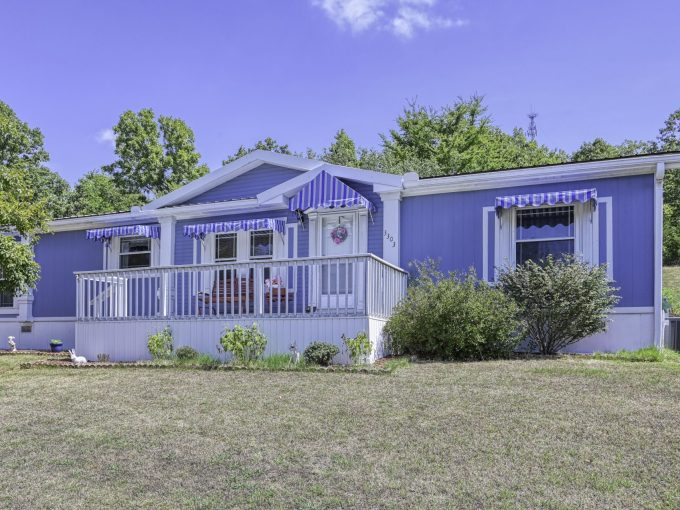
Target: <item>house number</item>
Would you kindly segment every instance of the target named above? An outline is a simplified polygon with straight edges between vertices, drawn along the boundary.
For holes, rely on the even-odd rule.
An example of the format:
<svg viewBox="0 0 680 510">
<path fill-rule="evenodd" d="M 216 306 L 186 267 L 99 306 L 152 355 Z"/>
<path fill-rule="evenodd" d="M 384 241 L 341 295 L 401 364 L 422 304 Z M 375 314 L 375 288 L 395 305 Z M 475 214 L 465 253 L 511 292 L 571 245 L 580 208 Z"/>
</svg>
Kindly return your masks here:
<svg viewBox="0 0 680 510">
<path fill-rule="evenodd" d="M 396 243 L 393 236 L 386 230 L 384 230 L 384 236 L 388 241 L 392 243 L 392 247 L 396 247 Z"/>
</svg>

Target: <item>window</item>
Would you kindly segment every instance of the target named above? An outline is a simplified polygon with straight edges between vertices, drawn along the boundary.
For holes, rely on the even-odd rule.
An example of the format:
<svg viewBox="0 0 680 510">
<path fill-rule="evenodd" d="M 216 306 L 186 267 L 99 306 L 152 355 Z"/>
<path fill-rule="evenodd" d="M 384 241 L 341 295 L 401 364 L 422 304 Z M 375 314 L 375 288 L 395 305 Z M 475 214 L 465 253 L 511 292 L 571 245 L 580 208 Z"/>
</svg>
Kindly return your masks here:
<svg viewBox="0 0 680 510">
<path fill-rule="evenodd" d="M 250 231 L 250 259 L 269 259 L 273 258 L 273 230 L 261 230 L 259 231 Z"/>
<path fill-rule="evenodd" d="M 14 294 L 10 292 L 5 291 L 1 291 L 3 292 L 0 292 L 0 308 L 13 308 L 14 306 Z"/>
<path fill-rule="evenodd" d="M 575 229 L 574 224 L 574 206 L 564 206 L 516 210 L 515 246 L 516 250 L 516 263 L 521 264 L 529 260 L 537 261 L 551 255 L 556 258 L 560 257 L 564 254 L 574 254 Z"/>
<path fill-rule="evenodd" d="M 229 233 L 227 234 L 220 234 L 216 236 L 215 253 L 215 261 L 235 261 L 237 258 L 237 233 Z"/>
<path fill-rule="evenodd" d="M 122 269 L 147 267 L 151 267 L 151 239 L 144 237 L 125 237 L 120 239 L 120 259 L 119 268 Z"/>
</svg>

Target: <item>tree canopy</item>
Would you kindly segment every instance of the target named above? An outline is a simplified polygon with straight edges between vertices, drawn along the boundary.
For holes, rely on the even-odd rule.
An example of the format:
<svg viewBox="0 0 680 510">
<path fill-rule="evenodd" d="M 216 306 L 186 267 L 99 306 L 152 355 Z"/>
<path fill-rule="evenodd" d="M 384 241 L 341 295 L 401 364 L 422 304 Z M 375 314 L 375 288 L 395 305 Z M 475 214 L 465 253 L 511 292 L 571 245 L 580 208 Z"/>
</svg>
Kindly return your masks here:
<svg viewBox="0 0 680 510">
<path fill-rule="evenodd" d="M 127 192 L 120 189 L 116 184 L 111 176 L 98 171 L 90 171 L 77 182 L 72 192 L 68 210 L 70 216 L 101 214 L 112 212 L 130 211 L 131 206 L 145 204 L 146 198 L 141 193 Z"/>
<path fill-rule="evenodd" d="M 161 115 L 157 120 L 153 110 L 146 108 L 138 112 L 126 111 L 120 117 L 119 121 L 113 129 L 115 136 L 115 153 L 119 158 L 111 164 L 103 166 L 102 171 L 112 177 L 114 182 L 119 189 L 127 193 L 140 193 L 151 198 L 156 198 L 182 186 L 209 172 L 207 165 L 199 164 L 200 154 L 196 151 L 194 133 L 181 119 Z"/>
<path fill-rule="evenodd" d="M 226 165 L 256 150 L 263 150 L 277 153 L 290 155 L 293 154 L 288 145 L 286 144 L 280 144 L 274 139 L 270 137 L 267 137 L 263 140 L 257 141 L 255 145 L 251 147 L 240 146 L 236 152 L 222 161 L 222 165 Z"/>
<path fill-rule="evenodd" d="M 44 174 L 43 164 L 49 160 L 49 156 L 43 145 L 43 136 L 39 129 L 30 127 L 27 123 L 20 120 L 8 105 L 0 101 L 0 292 L 22 293 L 35 286 L 39 276 L 39 265 L 34 261 L 31 245 L 35 243 L 40 232 L 45 230 L 48 217 L 47 208 L 47 201 L 36 192 L 33 186 L 35 174 Z"/>
</svg>

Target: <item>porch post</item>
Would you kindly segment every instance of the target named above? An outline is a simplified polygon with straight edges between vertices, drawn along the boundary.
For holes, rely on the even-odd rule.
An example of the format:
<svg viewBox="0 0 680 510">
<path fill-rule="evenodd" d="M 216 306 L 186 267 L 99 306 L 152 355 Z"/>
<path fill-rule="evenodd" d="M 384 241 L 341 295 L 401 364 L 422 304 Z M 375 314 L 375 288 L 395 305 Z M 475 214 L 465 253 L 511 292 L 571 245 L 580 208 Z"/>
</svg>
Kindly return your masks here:
<svg viewBox="0 0 680 510">
<path fill-rule="evenodd" d="M 160 235 L 160 266 L 170 266 L 174 264 L 175 236 L 176 219 L 171 216 L 160 219 L 161 230 Z M 171 281 L 169 272 L 163 272 L 161 278 L 161 313 L 163 317 L 168 317 L 171 312 L 170 302 L 172 293 L 170 286 Z"/>
<path fill-rule="evenodd" d="M 654 345 L 661 348 L 664 347 L 664 340 L 663 336 L 664 324 L 664 315 L 662 307 L 662 261 L 663 225 L 663 183 L 665 172 L 665 162 L 659 162 L 656 167 L 655 180 L 654 211 Z"/>
<path fill-rule="evenodd" d="M 383 254 L 382 258 L 387 261 L 398 266 L 400 262 L 400 209 L 401 195 L 400 191 L 392 191 L 388 192 L 384 192 L 380 194 L 383 205 Z"/>
</svg>

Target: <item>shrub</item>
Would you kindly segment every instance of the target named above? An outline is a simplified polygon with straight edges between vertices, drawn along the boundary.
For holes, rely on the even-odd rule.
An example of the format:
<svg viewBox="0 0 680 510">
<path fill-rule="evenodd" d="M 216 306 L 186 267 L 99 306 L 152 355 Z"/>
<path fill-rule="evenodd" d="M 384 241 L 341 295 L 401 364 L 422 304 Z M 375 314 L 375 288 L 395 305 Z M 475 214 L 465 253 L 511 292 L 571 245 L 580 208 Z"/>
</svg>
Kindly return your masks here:
<svg viewBox="0 0 680 510">
<path fill-rule="evenodd" d="M 324 366 L 329 366 L 334 356 L 335 356 L 341 351 L 336 345 L 324 342 L 316 341 L 308 346 L 303 353 L 303 357 L 306 363 Z"/>
<path fill-rule="evenodd" d="M 267 345 L 267 340 L 264 334 L 258 328 L 255 322 L 251 327 L 245 328 L 237 324 L 233 329 L 226 329 L 224 334 L 220 340 L 220 344 L 225 352 L 231 352 L 234 358 L 242 363 L 247 363 L 261 357 Z"/>
<path fill-rule="evenodd" d="M 353 363 L 358 363 L 366 360 L 371 353 L 372 349 L 372 344 L 365 332 L 360 332 L 353 338 L 342 335 L 342 339 L 349 352 L 350 358 Z"/>
<path fill-rule="evenodd" d="M 222 363 L 220 360 L 208 354 L 200 354 L 194 359 L 194 363 L 204 368 L 210 368 L 218 366 Z"/>
<path fill-rule="evenodd" d="M 168 325 L 162 330 L 149 336 L 147 346 L 152 358 L 157 359 L 166 359 L 172 356 L 173 350 L 173 339 L 171 329 Z"/>
<path fill-rule="evenodd" d="M 97 361 L 101 363 L 109 363 L 110 361 L 110 355 L 106 353 L 101 353 L 97 354 Z"/>
<path fill-rule="evenodd" d="M 680 315 L 680 291 L 673 289 L 668 288 L 664 288 L 662 292 L 664 303 L 664 308 L 668 311 L 670 316 L 676 316 Z"/>
<path fill-rule="evenodd" d="M 519 307 L 526 325 L 530 347 L 544 354 L 553 354 L 587 336 L 606 331 L 608 313 L 619 300 L 614 287 L 609 283 L 605 266 L 592 266 L 572 256 L 566 256 L 556 259 L 550 256 L 538 263 L 531 260 L 514 268 L 502 272 L 499 277 L 500 287 Z"/>
<path fill-rule="evenodd" d="M 441 273 L 434 262 L 428 261 L 416 264 L 416 276 L 410 283 L 406 297 L 398 304 L 385 327 L 394 354 L 415 354 L 426 357 L 450 359 L 485 359 L 509 356 L 522 340 L 522 324 L 518 317 L 518 309 L 514 302 L 500 291 L 477 279 L 473 270 L 465 274 Z"/>
<path fill-rule="evenodd" d="M 61 345 L 63 345 L 63 343 L 61 340 L 57 339 L 53 339 L 51 340 L 50 341 L 50 345 L 56 346 Z"/>
<path fill-rule="evenodd" d="M 177 348 L 175 352 L 177 359 L 183 361 L 188 360 L 192 360 L 196 359 L 199 355 L 197 350 L 189 346 L 182 346 Z"/>
</svg>

